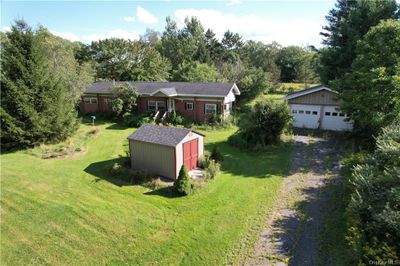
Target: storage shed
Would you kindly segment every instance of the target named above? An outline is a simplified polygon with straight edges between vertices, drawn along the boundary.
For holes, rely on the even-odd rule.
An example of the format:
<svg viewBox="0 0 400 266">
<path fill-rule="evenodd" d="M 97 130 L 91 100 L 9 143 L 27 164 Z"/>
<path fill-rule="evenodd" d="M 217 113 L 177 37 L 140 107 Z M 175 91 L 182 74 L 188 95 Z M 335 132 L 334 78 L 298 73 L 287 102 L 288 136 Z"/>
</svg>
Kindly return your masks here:
<svg viewBox="0 0 400 266">
<path fill-rule="evenodd" d="M 128 137 L 131 162 L 132 169 L 137 170 L 145 170 L 150 173 L 173 179 L 177 178 L 180 169 L 183 164 L 190 170 L 197 167 L 198 160 L 204 151 L 204 135 L 190 129 L 146 124 L 143 125 Z"/>
<path fill-rule="evenodd" d="M 295 92 L 288 95 L 285 98 L 289 105 L 294 121 L 292 126 L 302 128 L 320 129 L 338 131 L 351 131 L 353 127 L 353 122 L 349 120 L 346 114 L 340 110 L 340 105 L 338 101 L 338 92 L 329 88 L 324 85 L 317 86 Z"/>
</svg>

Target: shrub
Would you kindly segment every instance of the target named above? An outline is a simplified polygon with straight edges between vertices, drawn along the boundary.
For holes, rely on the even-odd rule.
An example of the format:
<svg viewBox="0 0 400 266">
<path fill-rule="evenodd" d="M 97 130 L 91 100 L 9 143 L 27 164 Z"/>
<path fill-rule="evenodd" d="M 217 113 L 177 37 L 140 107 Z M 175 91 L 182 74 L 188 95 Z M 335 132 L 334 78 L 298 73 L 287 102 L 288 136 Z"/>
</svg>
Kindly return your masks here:
<svg viewBox="0 0 400 266">
<path fill-rule="evenodd" d="M 265 147 L 266 145 L 278 143 L 283 130 L 288 127 L 291 120 L 291 115 L 288 107 L 286 103 L 276 102 L 278 101 L 266 100 L 268 101 L 256 103 L 247 115 L 241 116 L 239 124 L 239 131 L 234 135 L 229 138 L 229 142 L 234 145 L 239 143 L 244 148 L 261 147 Z"/>
<path fill-rule="evenodd" d="M 348 229 L 347 239 L 349 242 L 358 264 L 367 264 L 371 261 L 387 261 L 388 259 L 399 260 L 400 248 L 398 244 L 400 241 L 400 218 L 398 210 L 400 205 L 400 127 L 400 123 L 396 123 L 383 129 L 381 134 L 377 138 L 376 144 L 376 149 L 373 153 L 362 158 L 361 163 L 353 167 L 350 180 L 351 199 L 347 209 Z"/>
<path fill-rule="evenodd" d="M 222 162 L 224 158 L 217 145 L 214 145 L 214 146 L 212 150 L 210 158 L 213 160 L 215 160 L 217 162 Z"/>
<path fill-rule="evenodd" d="M 210 160 L 209 163 L 208 168 L 207 166 L 206 170 L 204 174 L 204 178 L 207 179 L 214 179 L 216 175 L 217 175 L 220 170 L 220 164 L 218 163 L 214 160 Z"/>
<path fill-rule="evenodd" d="M 200 157 L 198 163 L 200 168 L 204 169 L 208 168 L 210 161 L 210 156 L 206 154 L 205 154 L 201 156 Z"/>
<path fill-rule="evenodd" d="M 123 118 L 124 125 L 128 126 L 129 127 L 139 127 L 144 124 L 147 124 L 153 122 L 153 113 L 149 112 L 145 112 L 147 113 L 138 114 L 126 113 L 122 116 Z"/>
<path fill-rule="evenodd" d="M 191 176 L 190 178 L 187 168 L 183 164 L 180 170 L 178 178 L 175 180 L 174 185 L 175 190 L 180 194 L 184 195 L 188 195 L 191 194 L 192 187 Z"/>
</svg>

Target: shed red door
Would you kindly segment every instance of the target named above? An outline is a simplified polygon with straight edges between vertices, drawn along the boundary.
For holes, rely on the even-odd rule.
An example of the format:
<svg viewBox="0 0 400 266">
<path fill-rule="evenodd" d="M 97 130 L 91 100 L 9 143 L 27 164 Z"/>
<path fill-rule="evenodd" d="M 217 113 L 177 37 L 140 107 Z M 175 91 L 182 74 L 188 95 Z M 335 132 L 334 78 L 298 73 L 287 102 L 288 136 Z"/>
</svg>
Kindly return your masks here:
<svg viewBox="0 0 400 266">
<path fill-rule="evenodd" d="M 198 139 L 194 139 L 183 144 L 183 161 L 188 170 L 192 170 L 192 169 L 196 168 L 198 159 Z"/>
</svg>

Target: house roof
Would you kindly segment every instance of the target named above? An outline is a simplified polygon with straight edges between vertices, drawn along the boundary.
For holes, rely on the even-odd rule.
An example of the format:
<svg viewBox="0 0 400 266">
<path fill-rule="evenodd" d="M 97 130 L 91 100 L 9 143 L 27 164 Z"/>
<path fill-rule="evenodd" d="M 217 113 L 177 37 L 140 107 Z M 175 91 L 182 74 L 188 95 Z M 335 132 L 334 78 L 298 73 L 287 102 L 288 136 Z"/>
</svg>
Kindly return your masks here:
<svg viewBox="0 0 400 266">
<path fill-rule="evenodd" d="M 194 96 L 223 97 L 227 96 L 232 89 L 237 96 L 241 93 L 235 83 L 228 83 L 206 82 L 136 82 L 131 81 L 127 82 L 96 82 L 90 85 L 86 89 L 86 93 L 113 93 L 113 86 L 116 85 L 127 83 L 137 88 L 139 93 L 142 95 L 153 95 L 158 92 L 164 93 L 168 96 Z"/>
<path fill-rule="evenodd" d="M 284 99 L 287 100 L 303 96 L 309 94 L 317 92 L 322 90 L 326 90 L 336 94 L 338 94 L 338 92 L 334 90 L 329 88 L 325 85 L 322 84 L 317 86 L 312 87 L 302 90 L 291 93 L 287 95 Z"/>
<path fill-rule="evenodd" d="M 154 125 L 148 124 L 143 125 L 128 137 L 129 140 L 134 140 L 163 145 L 174 147 L 182 141 L 189 133 L 195 131 L 185 128 L 180 128 Z M 196 132 L 196 134 L 203 135 Z"/>
</svg>

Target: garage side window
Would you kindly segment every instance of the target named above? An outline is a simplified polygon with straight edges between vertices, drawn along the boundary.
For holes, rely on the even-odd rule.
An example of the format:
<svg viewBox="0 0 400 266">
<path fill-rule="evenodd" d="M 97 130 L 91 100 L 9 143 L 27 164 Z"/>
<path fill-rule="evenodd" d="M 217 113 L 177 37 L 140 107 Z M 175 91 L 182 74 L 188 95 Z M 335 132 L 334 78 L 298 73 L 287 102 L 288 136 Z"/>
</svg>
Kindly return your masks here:
<svg viewBox="0 0 400 266">
<path fill-rule="evenodd" d="M 309 115 L 310 113 L 311 115 L 311 111 L 305 111 L 305 113 Z"/>
<path fill-rule="evenodd" d="M 336 112 L 332 112 L 332 116 L 338 116 L 338 113 Z"/>
<path fill-rule="evenodd" d="M 330 116 L 332 114 L 329 112 L 325 112 L 325 116 Z"/>
<path fill-rule="evenodd" d="M 318 112 L 317 111 L 313 111 L 312 114 L 313 115 L 318 115 Z"/>
<path fill-rule="evenodd" d="M 299 110 L 298 113 L 300 114 L 304 114 L 304 110 Z"/>
<path fill-rule="evenodd" d="M 292 110 L 292 113 L 295 114 L 297 113 L 297 110 Z"/>
<path fill-rule="evenodd" d="M 217 105 L 215 104 L 205 104 L 205 114 L 216 114 L 217 112 Z"/>
</svg>

